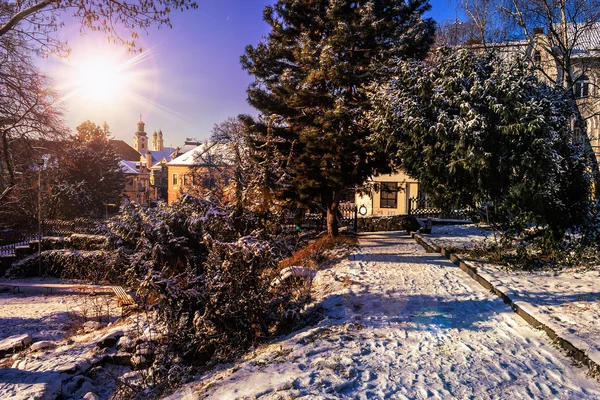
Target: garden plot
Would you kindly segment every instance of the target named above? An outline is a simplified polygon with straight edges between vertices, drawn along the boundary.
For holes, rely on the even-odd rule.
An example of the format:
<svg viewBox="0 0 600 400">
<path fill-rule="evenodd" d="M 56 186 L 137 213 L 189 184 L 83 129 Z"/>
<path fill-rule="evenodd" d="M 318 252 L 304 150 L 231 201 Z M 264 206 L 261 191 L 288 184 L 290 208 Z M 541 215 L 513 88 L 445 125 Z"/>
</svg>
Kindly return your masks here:
<svg viewBox="0 0 600 400">
<path fill-rule="evenodd" d="M 569 269 L 554 271 L 520 271 L 508 270 L 503 266 L 471 259 L 466 254 L 461 254 L 461 250 L 490 239 L 491 232 L 479 229 L 474 226 L 450 226 L 446 227 L 434 227 L 434 232 L 430 235 L 420 235 L 429 244 L 452 249 L 465 261 L 476 268 L 478 273 L 541 322 L 553 329 L 558 335 L 586 353 L 591 359 L 600 365 L 600 285 L 600 268 L 584 271 Z"/>
<path fill-rule="evenodd" d="M 43 288 L 20 287 L 20 292 L 15 293 L 9 288 L 0 288 L 0 341 L 11 336 L 29 334 L 34 343 L 28 348 L 0 358 L 0 399 L 10 398 L 16 400 L 38 398 L 49 398 L 79 399 L 91 392 L 103 400 L 109 398 L 114 393 L 117 378 L 132 372 L 130 368 L 103 362 L 116 351 L 97 344 L 108 335 L 129 335 L 147 328 L 148 321 L 134 322 L 132 316 L 120 322 L 121 310 L 113 293 L 106 293 L 93 295 L 75 290 L 55 289 L 54 293 L 46 295 Z M 57 279 L 37 279 L 1 280 L 0 282 L 13 284 L 22 283 L 48 284 L 63 283 Z"/>
</svg>

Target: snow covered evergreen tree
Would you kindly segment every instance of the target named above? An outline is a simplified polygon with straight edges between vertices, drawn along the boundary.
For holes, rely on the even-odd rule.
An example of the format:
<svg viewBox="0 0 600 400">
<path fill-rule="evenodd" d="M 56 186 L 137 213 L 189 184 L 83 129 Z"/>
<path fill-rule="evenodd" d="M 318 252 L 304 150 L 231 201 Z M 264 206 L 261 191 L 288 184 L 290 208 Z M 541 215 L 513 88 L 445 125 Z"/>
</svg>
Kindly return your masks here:
<svg viewBox="0 0 600 400">
<path fill-rule="evenodd" d="M 256 47 L 248 46 L 241 65 L 256 78 L 248 90 L 249 102 L 265 116 L 265 121 L 254 126 L 255 149 L 261 150 L 266 143 L 274 144 L 268 149 L 276 151 L 267 162 L 279 161 L 285 171 L 285 182 L 281 182 L 281 197 L 305 204 L 318 199 L 327 209 L 328 234 L 338 235 L 337 208 L 344 188 L 363 183 L 370 175 L 391 171 L 388 155 L 378 150 L 370 139 L 371 131 L 363 114 L 369 105 L 365 89 L 368 85 L 386 77 L 380 66 L 389 65 L 394 57 L 419 59 L 425 56 L 433 40 L 434 22 L 421 16 L 430 8 L 426 0 L 279 0 L 275 5 L 265 7 L 264 18 L 271 28 L 269 35 Z"/>
<path fill-rule="evenodd" d="M 119 157 L 108 140 L 109 134 L 107 124 L 103 127 L 98 126 L 92 122 L 86 121 L 77 127 L 77 135 L 69 140 L 58 160 L 57 174 L 52 185 L 52 193 L 49 208 L 50 217 L 70 218 L 79 217 L 102 217 L 105 211 L 106 204 L 120 204 L 125 180 L 124 175 L 119 164 Z"/>
<path fill-rule="evenodd" d="M 378 86 L 371 95 L 376 111 L 372 113 L 373 128 L 377 130 L 380 144 L 395 155 L 395 162 L 420 182 L 421 187 L 441 206 L 467 205 L 474 206 L 481 203 L 493 206 L 496 216 L 518 230 L 533 224 L 549 227 L 554 238 L 560 238 L 567 228 L 583 224 L 591 210 L 589 174 L 582 148 L 572 140 L 570 121 L 574 105 L 563 90 L 543 84 L 524 63 L 506 64 L 491 55 L 480 57 L 466 50 L 441 49 L 429 63 L 401 62 L 389 74 L 395 77 L 386 84 Z"/>
</svg>

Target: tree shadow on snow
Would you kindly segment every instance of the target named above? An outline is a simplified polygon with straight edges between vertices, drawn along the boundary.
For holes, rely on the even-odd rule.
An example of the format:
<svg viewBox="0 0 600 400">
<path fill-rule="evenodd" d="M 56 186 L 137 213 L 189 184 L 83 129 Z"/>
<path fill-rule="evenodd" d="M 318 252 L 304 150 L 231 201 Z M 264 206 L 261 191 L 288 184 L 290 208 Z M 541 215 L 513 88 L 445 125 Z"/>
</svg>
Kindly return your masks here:
<svg viewBox="0 0 600 400">
<path fill-rule="evenodd" d="M 442 258 L 438 254 L 426 253 L 406 253 L 391 252 L 387 253 L 380 253 L 358 254 L 352 256 L 351 261 L 358 261 L 380 263 L 402 263 L 411 265 L 420 264 L 442 266 L 455 265 L 448 261 Z"/>
<path fill-rule="evenodd" d="M 58 312 L 35 318 L 5 317 L 0 317 L 0 340 L 15 335 L 28 334 L 37 340 L 60 340 L 64 335 L 66 327 L 71 323 L 76 320 L 77 314 L 66 310 L 65 312 Z"/>
<path fill-rule="evenodd" d="M 517 294 L 512 297 L 514 301 L 521 301 L 540 306 L 555 306 L 571 304 L 577 302 L 593 302 L 600 301 L 600 292 L 595 292 L 591 293 L 587 292 L 577 293 L 562 293 L 560 294 L 543 291 L 536 292 L 519 290 Z"/>
<path fill-rule="evenodd" d="M 321 301 L 322 316 L 331 320 L 335 324 L 352 322 L 367 327 L 393 327 L 404 330 L 436 331 L 454 329 L 480 331 L 485 331 L 489 329 L 487 322 L 505 312 L 513 313 L 511 309 L 499 299 L 476 299 L 472 296 L 462 295 L 455 295 L 451 297 L 443 297 L 420 294 L 406 295 L 395 293 L 388 295 L 384 293 L 351 293 L 343 295 L 333 295 Z"/>
</svg>

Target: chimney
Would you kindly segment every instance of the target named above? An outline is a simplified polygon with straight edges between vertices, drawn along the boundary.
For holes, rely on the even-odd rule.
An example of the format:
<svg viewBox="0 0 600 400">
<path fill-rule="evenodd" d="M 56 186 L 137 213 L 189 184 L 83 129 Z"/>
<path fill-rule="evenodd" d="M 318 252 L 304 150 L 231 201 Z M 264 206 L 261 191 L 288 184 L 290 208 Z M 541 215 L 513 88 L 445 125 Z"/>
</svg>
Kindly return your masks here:
<svg viewBox="0 0 600 400">
<path fill-rule="evenodd" d="M 545 31 L 545 28 L 543 27 L 535 27 L 533 30 L 533 34 L 536 35 L 543 35 Z"/>
<path fill-rule="evenodd" d="M 149 151 L 147 152 L 146 153 L 146 166 L 149 171 L 152 166 L 152 155 L 150 151 Z"/>
</svg>

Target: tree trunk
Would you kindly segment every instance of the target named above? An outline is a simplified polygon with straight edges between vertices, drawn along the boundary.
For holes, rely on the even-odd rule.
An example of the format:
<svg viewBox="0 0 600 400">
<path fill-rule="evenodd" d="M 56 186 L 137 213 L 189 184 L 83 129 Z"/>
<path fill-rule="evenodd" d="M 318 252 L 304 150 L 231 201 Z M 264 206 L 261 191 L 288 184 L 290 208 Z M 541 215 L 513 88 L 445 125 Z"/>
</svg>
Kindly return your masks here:
<svg viewBox="0 0 600 400">
<path fill-rule="evenodd" d="M 335 188 L 328 188 L 327 191 L 327 229 L 329 237 L 335 237 L 339 236 L 339 221 L 338 217 L 339 209 L 339 204 L 343 188 L 342 186 L 338 186 Z"/>
</svg>

